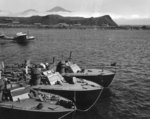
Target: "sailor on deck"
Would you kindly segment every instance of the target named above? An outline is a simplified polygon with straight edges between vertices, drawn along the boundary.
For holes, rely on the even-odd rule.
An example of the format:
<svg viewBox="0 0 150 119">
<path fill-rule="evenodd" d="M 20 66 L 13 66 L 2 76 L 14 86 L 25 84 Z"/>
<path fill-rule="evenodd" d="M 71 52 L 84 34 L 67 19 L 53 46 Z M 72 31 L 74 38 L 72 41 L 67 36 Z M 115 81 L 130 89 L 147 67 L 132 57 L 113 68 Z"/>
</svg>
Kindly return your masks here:
<svg viewBox="0 0 150 119">
<path fill-rule="evenodd" d="M 29 78 L 30 80 L 29 71 L 31 67 L 30 60 L 25 60 L 23 64 L 23 70 L 22 68 L 23 76 L 24 77 L 22 77 L 24 81 L 27 81 Z"/>
<path fill-rule="evenodd" d="M 70 70 L 69 62 L 67 61 L 63 61 L 65 62 L 61 61 L 57 64 L 56 71 L 56 72 L 63 73 L 70 72 L 71 68 Z"/>
<path fill-rule="evenodd" d="M 40 85 L 41 81 L 41 69 L 36 66 L 35 67 L 31 69 L 31 76 L 30 85 Z"/>
<path fill-rule="evenodd" d="M 56 70 L 56 72 L 63 73 L 64 71 L 64 66 L 63 68 L 64 64 L 61 60 L 57 65 Z"/>
</svg>

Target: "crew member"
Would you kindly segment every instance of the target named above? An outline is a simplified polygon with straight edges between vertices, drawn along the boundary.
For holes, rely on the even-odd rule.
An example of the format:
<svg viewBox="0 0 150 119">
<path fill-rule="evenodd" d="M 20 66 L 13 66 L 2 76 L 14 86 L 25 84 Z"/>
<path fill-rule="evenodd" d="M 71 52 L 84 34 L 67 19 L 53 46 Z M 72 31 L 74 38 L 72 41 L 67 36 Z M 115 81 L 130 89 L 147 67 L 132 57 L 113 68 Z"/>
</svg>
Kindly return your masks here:
<svg viewBox="0 0 150 119">
<path fill-rule="evenodd" d="M 65 63 L 61 61 L 57 64 L 56 71 L 56 72 L 63 73 L 65 73 Z"/>
<path fill-rule="evenodd" d="M 35 67 L 31 69 L 31 77 L 30 84 L 33 85 L 40 85 L 41 81 L 41 69 L 36 66 Z"/>
</svg>

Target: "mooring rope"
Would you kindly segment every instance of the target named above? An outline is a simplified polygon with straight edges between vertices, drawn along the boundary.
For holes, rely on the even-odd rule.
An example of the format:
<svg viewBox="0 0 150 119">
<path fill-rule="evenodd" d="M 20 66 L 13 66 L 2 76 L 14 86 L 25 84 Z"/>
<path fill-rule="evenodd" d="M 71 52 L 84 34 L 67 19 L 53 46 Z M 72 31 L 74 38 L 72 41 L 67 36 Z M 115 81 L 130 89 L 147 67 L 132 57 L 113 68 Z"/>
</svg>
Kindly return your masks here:
<svg viewBox="0 0 150 119">
<path fill-rule="evenodd" d="M 73 99 L 75 103 L 76 101 L 76 91 L 74 91 L 74 98 Z"/>
</svg>

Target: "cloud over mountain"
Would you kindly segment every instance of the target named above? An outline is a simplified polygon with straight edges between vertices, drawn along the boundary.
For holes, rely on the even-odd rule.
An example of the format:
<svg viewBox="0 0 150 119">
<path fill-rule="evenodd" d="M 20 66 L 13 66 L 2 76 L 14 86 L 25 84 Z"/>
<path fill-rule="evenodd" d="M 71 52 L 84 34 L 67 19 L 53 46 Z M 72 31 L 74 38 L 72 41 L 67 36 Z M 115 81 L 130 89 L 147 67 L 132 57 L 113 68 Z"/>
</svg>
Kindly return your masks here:
<svg viewBox="0 0 150 119">
<path fill-rule="evenodd" d="M 38 15 L 39 13 L 40 12 L 34 9 L 29 9 L 27 10 L 26 10 L 22 12 L 15 14 L 20 17 L 20 16 L 23 17 L 27 17 L 35 15 Z"/>
</svg>

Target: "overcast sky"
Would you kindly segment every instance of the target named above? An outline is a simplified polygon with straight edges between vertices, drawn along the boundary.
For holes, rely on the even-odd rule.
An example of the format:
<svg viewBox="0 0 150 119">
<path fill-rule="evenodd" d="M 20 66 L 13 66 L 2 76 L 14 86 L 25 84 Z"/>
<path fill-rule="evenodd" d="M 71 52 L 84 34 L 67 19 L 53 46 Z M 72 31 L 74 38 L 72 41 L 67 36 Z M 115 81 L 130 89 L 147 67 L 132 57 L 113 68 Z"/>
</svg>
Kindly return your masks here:
<svg viewBox="0 0 150 119">
<path fill-rule="evenodd" d="M 108 14 L 118 17 L 126 17 L 135 18 L 146 17 L 144 18 L 150 17 L 150 0 L 0 0 L 0 10 L 4 10 L 14 12 L 20 12 L 29 9 L 35 9 L 39 11 L 45 11 L 51 9 L 51 8 L 56 6 L 60 6 L 66 9 L 77 12 L 84 12 L 93 14 L 96 13 L 104 14 Z"/>
</svg>

